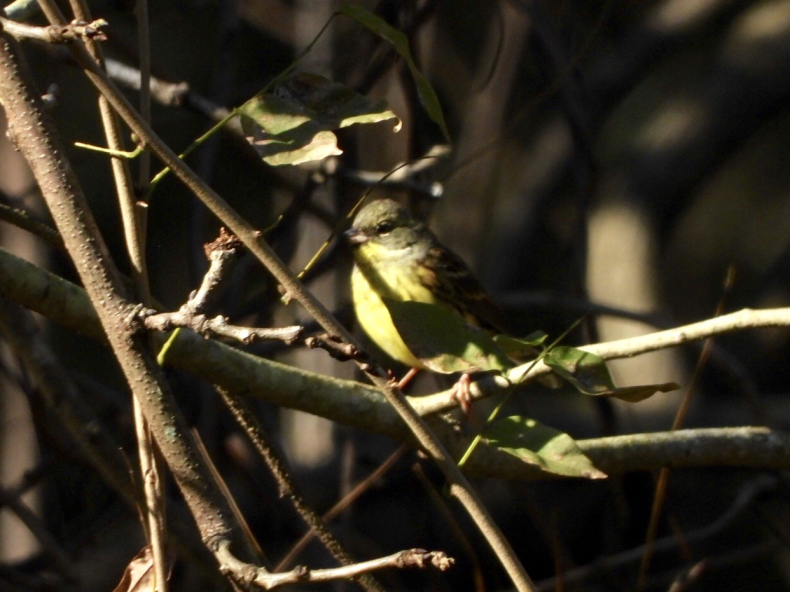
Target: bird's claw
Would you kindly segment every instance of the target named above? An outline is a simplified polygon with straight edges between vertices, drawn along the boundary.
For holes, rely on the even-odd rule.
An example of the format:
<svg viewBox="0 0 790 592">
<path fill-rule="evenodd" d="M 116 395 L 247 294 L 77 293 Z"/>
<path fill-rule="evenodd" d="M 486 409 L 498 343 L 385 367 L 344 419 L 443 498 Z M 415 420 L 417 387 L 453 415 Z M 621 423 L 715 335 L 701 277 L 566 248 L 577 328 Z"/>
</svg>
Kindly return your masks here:
<svg viewBox="0 0 790 592">
<path fill-rule="evenodd" d="M 453 386 L 450 395 L 450 399 L 458 403 L 465 415 L 469 416 L 471 412 L 471 406 L 472 400 L 470 388 L 471 380 L 469 373 L 463 373 L 457 382 Z"/>
</svg>

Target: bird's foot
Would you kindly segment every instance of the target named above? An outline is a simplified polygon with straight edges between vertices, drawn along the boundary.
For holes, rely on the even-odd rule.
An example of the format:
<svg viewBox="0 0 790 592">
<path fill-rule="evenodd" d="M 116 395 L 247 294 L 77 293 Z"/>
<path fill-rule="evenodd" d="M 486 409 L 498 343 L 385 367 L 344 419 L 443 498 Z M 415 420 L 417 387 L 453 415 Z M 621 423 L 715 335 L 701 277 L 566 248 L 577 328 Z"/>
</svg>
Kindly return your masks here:
<svg viewBox="0 0 790 592">
<path fill-rule="evenodd" d="M 471 380 L 469 373 L 463 373 L 457 382 L 453 386 L 450 395 L 451 400 L 456 402 L 461 408 L 465 415 L 469 416 L 471 412 L 471 406 L 472 400 L 470 388 Z"/>
</svg>

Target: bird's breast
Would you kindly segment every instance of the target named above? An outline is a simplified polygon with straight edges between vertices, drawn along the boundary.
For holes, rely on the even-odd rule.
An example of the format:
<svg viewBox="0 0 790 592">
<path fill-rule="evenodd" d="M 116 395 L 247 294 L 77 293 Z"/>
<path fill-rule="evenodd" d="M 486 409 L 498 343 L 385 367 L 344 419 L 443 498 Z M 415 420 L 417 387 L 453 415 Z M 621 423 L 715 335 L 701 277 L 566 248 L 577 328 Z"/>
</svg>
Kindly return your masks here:
<svg viewBox="0 0 790 592">
<path fill-rule="evenodd" d="M 380 295 L 381 287 L 377 290 L 373 288 L 372 284 L 358 266 L 355 266 L 352 276 L 352 294 L 356 313 L 359 324 L 372 341 L 388 355 L 394 359 L 411 367 L 424 368 L 423 364 L 414 355 L 405 344 L 393 323 L 389 312 Z M 382 269 L 376 281 L 384 283 L 391 298 L 401 300 L 419 300 L 425 302 L 433 302 L 424 298 L 431 298 L 430 292 L 412 282 L 406 283 L 397 275 Z"/>
</svg>

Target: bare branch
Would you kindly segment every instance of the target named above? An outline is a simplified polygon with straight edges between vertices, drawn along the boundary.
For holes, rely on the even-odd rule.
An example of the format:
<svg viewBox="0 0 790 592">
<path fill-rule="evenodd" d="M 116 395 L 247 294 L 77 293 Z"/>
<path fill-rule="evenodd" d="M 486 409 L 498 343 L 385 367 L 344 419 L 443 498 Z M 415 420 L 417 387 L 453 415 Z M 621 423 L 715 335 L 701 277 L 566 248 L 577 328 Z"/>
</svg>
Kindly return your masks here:
<svg viewBox="0 0 790 592">
<path fill-rule="evenodd" d="M 641 354 L 677 346 L 710 337 L 750 328 L 762 328 L 790 326 L 790 308 L 761 309 L 748 309 L 668 330 L 616 341 L 580 346 L 579 349 L 593 353 L 607 360 L 633 357 Z M 550 373 L 551 369 L 541 361 L 534 365 L 526 363 L 510 371 L 507 378 L 487 376 L 471 384 L 470 394 L 473 400 L 490 396 L 505 389 L 512 388 L 514 383 L 525 383 Z M 450 390 L 420 398 L 415 405 L 421 414 L 425 415 L 447 411 L 456 405 L 449 400 Z"/>
<path fill-rule="evenodd" d="M 260 340 L 281 340 L 288 344 L 294 344 L 303 330 L 302 326 L 293 326 L 278 328 L 253 328 L 230 325 L 227 318 L 223 316 L 209 317 L 204 314 L 216 298 L 220 288 L 238 254 L 242 244 L 236 237 L 227 233 L 223 227 L 218 238 L 205 245 L 205 251 L 210 264 L 199 289 L 192 294 L 187 302 L 176 312 L 157 313 L 151 310 L 142 311 L 140 316 L 147 329 L 167 331 L 177 327 L 188 328 L 206 337 L 223 337 L 247 344 Z"/>
<path fill-rule="evenodd" d="M 222 283 L 224 282 L 231 267 L 236 260 L 243 245 L 236 237 L 221 228 L 219 236 L 213 241 L 204 246 L 206 256 L 209 261 L 209 268 L 204 276 L 200 287 L 181 308 L 182 312 L 191 314 L 208 312 Z"/>
<path fill-rule="evenodd" d="M 8 132 L 28 162 L 89 295 L 119 363 L 134 394 L 140 401 L 155 437 L 191 510 L 195 516 L 204 537 L 223 536 L 239 540 L 238 552 L 252 556 L 223 498 L 213 485 L 207 468 L 195 451 L 189 436 L 187 425 L 153 357 L 124 321 L 135 305 L 125 298 L 119 274 L 113 263 L 70 164 L 63 156 L 63 150 L 37 93 L 17 42 L 4 32 L 0 37 L 0 97 L 8 119 Z M 54 4 L 41 1 L 42 7 L 54 14 L 58 11 Z M 94 68 L 98 68 L 86 51 L 85 58 Z"/>
<path fill-rule="evenodd" d="M 109 24 L 103 19 L 99 19 L 89 22 L 75 20 L 68 24 L 60 25 L 52 25 L 40 27 L 17 22 L 0 16 L 0 29 L 4 30 L 19 40 L 30 39 L 56 44 L 66 43 L 81 38 L 102 41 L 107 39 L 102 29 Z"/>
<path fill-rule="evenodd" d="M 298 567 L 287 573 L 271 573 L 260 567 L 239 561 L 231 554 L 228 541 L 221 541 L 215 554 L 220 562 L 220 568 L 223 573 L 230 574 L 236 581 L 245 585 L 252 585 L 268 590 L 287 584 L 323 582 L 350 578 L 385 568 L 396 568 L 400 569 L 416 567 L 421 569 L 433 567 L 446 572 L 454 563 L 454 559 L 446 556 L 443 552 L 414 549 L 403 551 L 381 558 L 338 568 L 311 570 L 304 567 Z"/>
<path fill-rule="evenodd" d="M 151 76 L 150 83 L 151 95 L 157 102 L 166 106 L 174 107 L 182 105 L 186 96 L 191 92 L 186 82 L 171 83 Z M 138 69 L 113 59 L 107 59 L 106 66 L 108 75 L 118 83 L 125 87 L 140 91 L 142 87 L 141 73 Z M 227 109 L 224 114 L 227 115 Z"/>
<path fill-rule="evenodd" d="M 252 356 L 185 330 L 173 344 L 167 358 L 168 364 L 188 371 L 231 392 L 242 392 L 283 407 L 305 411 L 360 429 L 384 435 L 413 446 L 414 442 L 402 421 L 394 412 L 377 389 L 360 383 L 317 374 Z M 668 465 L 675 467 L 724 466 L 790 469 L 790 433 L 761 427 L 684 430 L 674 433 L 653 433 L 576 441 L 581 449 L 607 475 L 653 469 Z M 57 321 L 65 326 L 99 340 L 106 339 L 84 290 L 58 277 L 0 249 L 0 294 Z M 508 455 L 482 447 L 464 468 L 469 475 L 513 479 L 545 479 L 550 477 Z M 430 422 L 454 457 L 459 457 L 471 443 L 445 418 L 437 414 Z M 502 379 L 488 376 L 471 384 L 471 391 L 475 397 L 490 396 L 512 387 Z M 412 404 L 423 412 L 434 413 L 448 401 L 449 393 L 444 392 L 412 399 Z M 766 316 L 752 316 L 753 322 L 775 322 L 773 310 L 765 310 Z M 788 309 L 777 309 L 780 316 Z"/>
<path fill-rule="evenodd" d="M 370 358 L 363 352 L 353 344 L 345 343 L 336 337 L 325 333 L 309 337 L 305 341 L 305 345 L 312 349 L 320 348 L 328 352 L 331 357 L 337 360 L 342 361 L 355 360 L 360 361 L 369 362 Z"/>
<path fill-rule="evenodd" d="M 178 327 L 188 328 L 206 337 L 222 337 L 249 344 L 259 340 L 281 340 L 288 344 L 295 343 L 303 329 L 301 326 L 292 326 L 273 328 L 256 328 L 239 326 L 228 324 L 228 319 L 222 315 L 210 318 L 200 314 L 189 314 L 180 311 L 165 313 L 158 313 L 143 317 L 143 321 L 146 328 L 159 331 L 168 331 Z"/>
</svg>

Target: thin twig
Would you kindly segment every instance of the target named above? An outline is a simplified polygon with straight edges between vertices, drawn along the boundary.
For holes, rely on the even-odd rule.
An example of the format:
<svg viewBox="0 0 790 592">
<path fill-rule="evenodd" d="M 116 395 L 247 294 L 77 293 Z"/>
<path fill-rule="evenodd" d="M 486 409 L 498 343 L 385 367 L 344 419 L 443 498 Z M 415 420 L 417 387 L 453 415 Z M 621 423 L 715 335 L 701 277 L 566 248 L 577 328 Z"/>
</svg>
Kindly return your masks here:
<svg viewBox="0 0 790 592">
<path fill-rule="evenodd" d="M 303 567 L 298 567 L 287 573 L 270 573 L 262 569 L 240 561 L 231 554 L 228 543 L 222 543 L 216 553 L 220 563 L 220 568 L 223 573 L 231 574 L 235 581 L 248 585 L 253 585 L 269 590 L 286 584 L 322 582 L 349 579 L 384 568 L 423 568 L 432 567 L 444 572 L 454 564 L 454 559 L 446 556 L 443 552 L 435 551 L 431 552 L 420 549 L 413 549 L 396 553 L 389 556 L 338 568 L 310 570 Z"/>
<path fill-rule="evenodd" d="M 196 447 L 209 468 L 215 483 L 224 496 L 241 527 L 249 543 L 256 550 L 256 558 L 259 560 L 263 559 L 265 555 L 247 522 L 243 514 L 226 483 L 211 457 L 197 429 L 192 427 L 191 433 L 195 439 Z"/>
<path fill-rule="evenodd" d="M 656 538 L 670 477 L 670 470 L 667 466 L 660 469 L 656 485 L 646 537 L 644 554 L 641 561 L 637 578 L 637 592 L 642 590 L 646 582 L 652 556 L 652 542 Z M 689 408 L 692 397 L 698 385 L 710 354 L 713 342 L 712 338 L 707 338 L 701 351 L 690 382 L 685 390 L 671 427 L 671 431 L 676 431 L 681 428 Z M 714 318 L 720 317 L 724 312 L 726 298 L 735 282 L 735 271 L 733 267 L 728 267 L 722 293 L 714 313 Z"/>
<path fill-rule="evenodd" d="M 167 592 L 169 575 L 164 532 L 166 511 L 161 478 L 153 443 L 153 438 L 140 401 L 134 396 L 132 402 L 141 473 L 146 501 L 144 516 L 147 535 L 152 553 L 155 577 L 155 591 Z M 141 301 L 149 307 L 152 303 L 145 257 L 145 217 L 139 214 L 130 170 L 126 159 L 114 157 L 110 160 L 122 218 L 126 247 L 131 261 L 136 292 Z M 98 100 L 101 119 L 109 149 L 122 152 L 125 148 L 118 118 L 105 97 L 99 96 Z M 99 68 L 104 68 L 103 52 L 100 45 L 87 36 L 85 40 L 86 47 Z M 86 0 L 69 0 L 76 19 L 87 20 L 92 17 Z"/>
<path fill-rule="evenodd" d="M 435 199 L 442 196 L 444 189 L 440 182 L 427 182 L 420 180 L 419 176 L 425 174 L 443 161 L 449 159 L 450 149 L 447 145 L 438 145 L 433 147 L 421 158 L 416 159 L 412 162 L 397 165 L 390 171 L 386 172 L 354 170 L 337 164 L 335 159 L 327 159 L 323 164 L 323 171 L 329 176 L 336 174 L 346 180 L 365 187 L 380 187 L 413 191 Z"/>
<path fill-rule="evenodd" d="M 184 82 L 171 83 L 151 76 L 149 85 L 151 97 L 162 105 L 170 107 L 180 106 L 184 103 L 186 95 L 191 92 L 188 83 Z M 132 66 L 125 64 L 109 57 L 106 61 L 107 74 L 121 86 L 138 91 L 142 90 L 142 75 L 140 70 Z"/>
<path fill-rule="evenodd" d="M 228 233 L 224 228 L 220 228 L 219 236 L 213 241 L 204 245 L 204 250 L 210 265 L 204 276 L 198 290 L 191 294 L 188 300 L 179 310 L 185 314 L 205 314 L 211 312 L 225 282 L 232 266 L 237 259 L 243 245 L 236 237 Z"/>
<path fill-rule="evenodd" d="M 144 324 L 149 330 L 167 331 L 179 327 L 188 328 L 206 337 L 224 337 L 248 344 L 261 340 L 279 340 L 289 344 L 295 343 L 303 329 L 300 325 L 276 328 L 254 328 L 231 325 L 225 316 L 208 317 L 205 313 L 209 310 L 216 299 L 242 244 L 236 237 L 221 229 L 218 238 L 204 246 L 209 263 L 209 267 L 199 287 L 181 307 L 178 311 L 161 313 L 151 310 L 141 310 L 140 315 Z"/>
<path fill-rule="evenodd" d="M 467 537 L 460 526 L 457 520 L 448 507 L 447 500 L 436 489 L 430 481 L 419 463 L 415 463 L 412 469 L 433 503 L 449 527 L 459 544 L 466 554 L 471 564 L 472 572 L 472 577 L 475 592 L 486 592 L 486 586 L 483 574 L 482 566 L 476 550 Z"/>
<path fill-rule="evenodd" d="M 50 532 L 42 520 L 22 502 L 20 498 L 0 487 L 0 504 L 11 510 L 35 537 L 45 553 L 64 578 L 73 583 L 78 583 L 80 580 L 73 566 L 73 561 Z"/>
<path fill-rule="evenodd" d="M 106 40 L 106 36 L 102 29 L 108 25 L 107 21 L 100 19 L 90 22 L 75 20 L 68 24 L 44 26 L 42 27 L 29 25 L 0 17 L 0 29 L 4 30 L 18 39 L 31 39 L 56 44 L 66 43 L 81 38 L 88 40 Z"/>
<path fill-rule="evenodd" d="M 188 328 L 206 337 L 221 337 L 234 340 L 247 345 L 260 340 L 278 340 L 290 344 L 295 343 L 302 331 L 302 326 L 291 326 L 271 328 L 259 328 L 230 325 L 227 318 L 223 316 L 210 317 L 200 314 L 191 314 L 180 311 L 161 313 L 156 313 L 145 316 L 154 311 L 143 311 L 143 323 L 148 330 L 169 331 L 177 327 Z"/>
<path fill-rule="evenodd" d="M 344 361 L 355 360 L 362 363 L 371 361 L 368 355 L 353 344 L 343 342 L 340 338 L 325 333 L 317 335 L 311 336 L 305 339 L 305 345 L 311 349 L 319 348 L 324 350 L 333 358 L 340 361 Z"/>
<path fill-rule="evenodd" d="M 731 525 L 760 495 L 776 490 L 779 481 L 774 477 L 763 475 L 743 485 L 738 492 L 731 506 L 718 518 L 705 526 L 687 533 L 686 540 L 692 545 L 712 538 L 718 535 Z M 566 584 L 574 584 L 587 579 L 598 573 L 610 571 L 623 566 L 640 561 L 645 549 L 645 544 L 618 554 L 602 558 L 588 565 L 576 568 L 565 572 L 561 577 Z M 654 553 L 661 553 L 673 550 L 679 546 L 677 540 L 673 535 L 654 540 L 653 547 Z M 556 578 L 550 578 L 539 583 L 539 590 L 547 592 L 554 589 Z"/>
<path fill-rule="evenodd" d="M 337 516 L 351 505 L 377 481 L 392 468 L 395 463 L 407 450 L 405 446 L 400 446 L 376 469 L 329 509 L 321 518 L 324 523 L 329 523 Z M 305 533 L 286 555 L 275 567 L 273 571 L 278 572 L 284 569 L 292 563 L 298 555 L 317 534 L 314 528 Z"/>
<path fill-rule="evenodd" d="M 287 496 L 298 513 L 310 529 L 310 533 L 315 533 L 324 546 L 341 565 L 347 566 L 353 564 L 353 559 L 329 530 L 325 522 L 306 501 L 291 473 L 272 445 L 266 433 L 245 402 L 222 388 L 217 389 L 226 405 L 252 442 L 255 448 L 268 467 L 278 484 L 280 496 Z M 383 590 L 378 582 L 369 575 L 365 574 L 358 577 L 358 583 L 369 592 Z M 279 566 L 272 571 L 278 572 Z"/>
<path fill-rule="evenodd" d="M 178 311 L 161 313 L 150 310 L 142 310 L 140 315 L 146 328 L 165 332 L 177 327 L 188 328 L 206 337 L 223 337 L 249 344 L 259 340 L 280 340 L 288 344 L 294 344 L 303 330 L 301 326 L 293 326 L 277 328 L 253 328 L 231 325 L 225 316 L 208 317 L 205 313 L 209 310 L 216 299 L 242 244 L 236 237 L 221 229 L 218 238 L 204 246 L 209 263 L 209 267 L 199 287 L 181 307 Z"/>
<path fill-rule="evenodd" d="M 150 124 L 151 118 L 151 63 L 150 38 L 147 0 L 136 0 L 136 16 L 138 24 L 138 51 L 141 81 L 140 88 L 140 115 L 143 121 Z M 149 151 L 144 151 L 139 160 L 138 183 L 141 194 L 145 194 L 150 179 L 151 163 L 151 155 Z"/>
<path fill-rule="evenodd" d="M 23 229 L 46 241 L 51 245 L 59 249 L 64 249 L 63 241 L 58 232 L 49 225 L 34 218 L 26 211 L 0 203 L 0 219 L 8 223 Z"/>
</svg>

